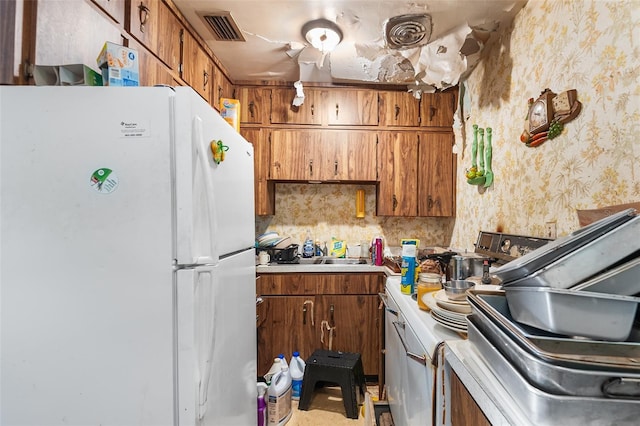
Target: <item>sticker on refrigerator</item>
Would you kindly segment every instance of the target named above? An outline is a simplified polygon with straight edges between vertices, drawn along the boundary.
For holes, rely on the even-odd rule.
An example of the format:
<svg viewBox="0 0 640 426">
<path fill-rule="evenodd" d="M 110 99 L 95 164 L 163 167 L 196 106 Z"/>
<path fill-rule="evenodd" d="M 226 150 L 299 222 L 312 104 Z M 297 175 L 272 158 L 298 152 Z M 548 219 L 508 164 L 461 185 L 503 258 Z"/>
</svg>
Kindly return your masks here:
<svg viewBox="0 0 640 426">
<path fill-rule="evenodd" d="M 126 138 L 149 137 L 149 128 L 148 123 L 142 121 L 120 121 L 120 137 Z"/>
<path fill-rule="evenodd" d="M 93 173 L 90 180 L 90 185 L 98 192 L 106 194 L 113 192 L 117 187 L 119 183 L 118 177 L 116 175 L 111 169 L 105 168 L 100 168 Z"/>
</svg>

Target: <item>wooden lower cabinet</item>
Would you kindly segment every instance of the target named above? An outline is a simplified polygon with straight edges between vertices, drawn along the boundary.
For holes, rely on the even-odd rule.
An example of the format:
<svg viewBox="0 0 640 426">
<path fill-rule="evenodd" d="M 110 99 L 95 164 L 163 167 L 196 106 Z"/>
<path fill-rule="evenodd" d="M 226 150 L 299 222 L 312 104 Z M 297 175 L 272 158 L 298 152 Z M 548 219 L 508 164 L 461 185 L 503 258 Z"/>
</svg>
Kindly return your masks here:
<svg viewBox="0 0 640 426">
<path fill-rule="evenodd" d="M 291 274 L 260 274 L 257 283 L 257 293 L 264 301 L 257 306 L 258 348 L 257 359 L 259 375 L 265 375 L 276 356 L 282 352 L 289 361 L 293 351 L 299 351 L 304 360 L 316 349 L 328 349 L 347 352 L 356 352 L 361 354 L 365 375 L 379 377 L 381 349 L 380 333 L 381 321 L 378 293 L 383 291 L 385 278 L 383 274 L 353 273 L 349 274 L 315 273 Z"/>
<path fill-rule="evenodd" d="M 450 383 L 451 407 L 451 426 L 490 426 L 491 424 L 461 381 L 456 374 L 452 371 Z"/>
</svg>

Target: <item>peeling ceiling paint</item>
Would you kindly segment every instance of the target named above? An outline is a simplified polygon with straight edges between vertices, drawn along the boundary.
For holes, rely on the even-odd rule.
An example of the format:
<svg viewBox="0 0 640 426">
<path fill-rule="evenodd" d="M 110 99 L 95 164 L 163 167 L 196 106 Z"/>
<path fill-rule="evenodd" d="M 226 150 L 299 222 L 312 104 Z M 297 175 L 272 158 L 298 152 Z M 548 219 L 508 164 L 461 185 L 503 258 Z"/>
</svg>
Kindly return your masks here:
<svg viewBox="0 0 640 426">
<path fill-rule="evenodd" d="M 227 69 L 231 78 L 237 81 L 274 80 L 286 81 L 387 84 L 405 85 L 418 91 L 440 89 L 455 85 L 481 59 L 484 46 L 501 27 L 509 24 L 526 2 L 510 0 L 443 0 L 410 2 L 394 0 L 350 0 L 328 1 L 293 0 L 173 0 L 177 6 Z M 431 25 L 429 43 L 407 48 L 391 48 L 384 26 L 397 16 L 427 14 L 430 19 L 424 21 Z M 326 55 L 307 44 L 300 31 L 304 23 L 317 18 L 324 18 L 334 21 L 343 32 L 343 40 L 334 51 Z M 204 12 L 229 11 L 246 41 L 242 42 L 216 41 L 200 16 Z M 409 33 L 408 40 L 415 35 Z"/>
</svg>

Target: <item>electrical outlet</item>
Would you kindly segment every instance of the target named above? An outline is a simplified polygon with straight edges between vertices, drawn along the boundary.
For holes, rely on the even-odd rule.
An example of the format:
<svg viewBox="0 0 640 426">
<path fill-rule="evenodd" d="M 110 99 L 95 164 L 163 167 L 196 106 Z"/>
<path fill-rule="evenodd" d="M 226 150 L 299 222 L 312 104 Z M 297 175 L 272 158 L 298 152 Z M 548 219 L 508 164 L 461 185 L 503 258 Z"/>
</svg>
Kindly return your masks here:
<svg viewBox="0 0 640 426">
<path fill-rule="evenodd" d="M 555 239 L 557 238 L 557 235 L 556 222 L 547 222 L 545 226 L 545 236 L 546 238 Z"/>
</svg>

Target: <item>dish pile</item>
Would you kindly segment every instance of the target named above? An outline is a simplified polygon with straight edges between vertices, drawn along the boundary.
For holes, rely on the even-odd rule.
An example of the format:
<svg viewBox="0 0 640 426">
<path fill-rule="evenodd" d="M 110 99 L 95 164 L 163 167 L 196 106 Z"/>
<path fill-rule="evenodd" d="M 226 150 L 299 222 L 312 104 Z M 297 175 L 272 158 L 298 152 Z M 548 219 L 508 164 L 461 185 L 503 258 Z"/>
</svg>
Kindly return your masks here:
<svg viewBox="0 0 640 426">
<path fill-rule="evenodd" d="M 261 235 L 256 238 L 256 248 L 260 249 L 277 248 L 284 248 L 289 245 L 290 237 L 281 237 L 276 231 L 271 231 Z"/>
<path fill-rule="evenodd" d="M 448 297 L 444 289 L 433 292 L 425 293 L 422 297 L 423 302 L 429 309 L 431 317 L 442 326 L 451 330 L 461 333 L 467 333 L 467 325 L 466 316 L 471 313 L 471 307 L 466 299 L 460 300 L 454 300 Z"/>
<path fill-rule="evenodd" d="M 501 282 L 511 314 L 517 322 L 549 332 L 567 336 L 610 341 L 624 341 L 629 337 L 640 301 L 640 285 L 640 238 L 640 217 L 634 209 L 627 209 L 581 228 L 566 236 L 553 241 L 492 271 Z"/>
<path fill-rule="evenodd" d="M 514 401 L 526 414 L 533 424 L 539 425 L 574 424 L 594 425 L 611 424 L 637 424 L 637 415 L 640 411 L 640 369 L 637 364 L 640 359 L 640 324 L 636 325 L 628 340 L 616 342 L 583 338 L 578 339 L 528 326 L 515 320 L 504 291 L 492 291 L 470 290 L 467 297 L 473 312 L 466 317 L 468 324 L 468 339 L 475 347 L 485 365 L 509 390 Z"/>
</svg>

